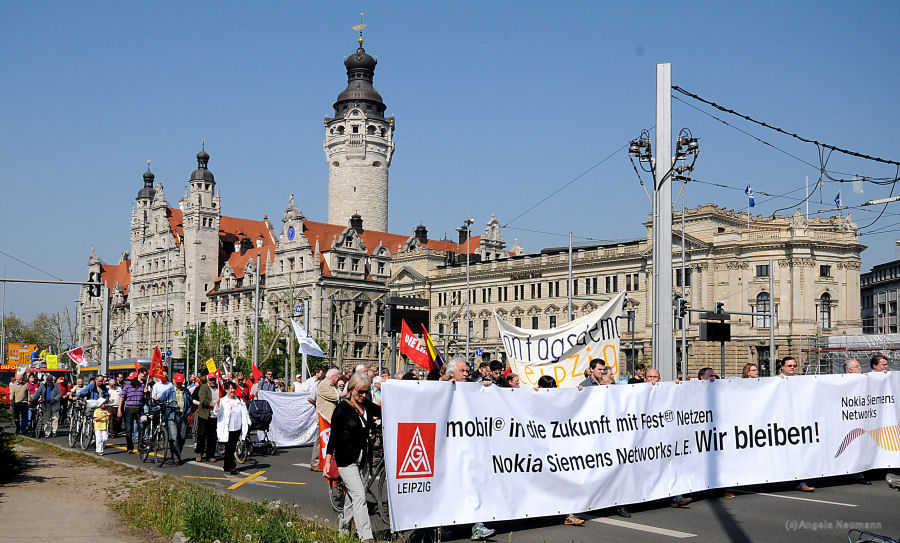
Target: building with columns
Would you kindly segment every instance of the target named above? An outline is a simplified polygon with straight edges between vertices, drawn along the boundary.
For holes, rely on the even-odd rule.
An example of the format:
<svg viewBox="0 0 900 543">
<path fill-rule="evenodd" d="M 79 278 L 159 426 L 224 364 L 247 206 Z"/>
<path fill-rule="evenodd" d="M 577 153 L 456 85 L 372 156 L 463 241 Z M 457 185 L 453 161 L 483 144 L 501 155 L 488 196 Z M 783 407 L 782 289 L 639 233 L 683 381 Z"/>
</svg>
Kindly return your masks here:
<svg viewBox="0 0 900 543">
<path fill-rule="evenodd" d="M 861 245 L 853 221 L 837 217 L 808 219 L 798 212 L 789 217 L 749 217 L 745 214 L 707 205 L 685 210 L 685 228 L 682 236 L 680 213 L 675 214 L 673 235 L 674 295 L 683 295 L 691 308 L 713 310 L 717 301 L 722 301 L 726 311 L 764 313 L 775 303 L 775 357 L 799 356 L 812 337 L 827 335 L 858 334 L 861 330 L 859 289 Z M 398 295 L 422 297 L 430 301 L 432 330 L 449 352 L 461 352 L 467 324 L 470 332 L 470 349 L 483 348 L 485 359 L 505 359 L 493 313 L 520 327 L 549 329 L 569 320 L 568 247 L 559 247 L 502 259 L 472 261 L 469 266 L 469 311 L 466 319 L 466 267 L 464 263 L 441 264 L 439 254 L 424 248 L 395 256 L 391 287 Z M 623 289 L 626 293 L 625 313 L 632 319 L 622 338 L 618 360 L 614 361 L 622 374 L 635 362 L 651 363 L 652 222 L 647 220 L 647 237 L 576 244 L 573 251 L 572 309 L 575 317 L 591 312 Z M 746 362 L 768 365 L 769 319 L 763 316 L 736 316 L 731 321 L 732 342 L 726 343 L 726 376 L 738 374 Z M 697 316 L 692 315 L 686 326 L 688 375 L 707 365 L 720 369 L 720 344 L 700 341 Z M 682 237 L 685 243 L 685 270 L 681 272 Z M 773 275 L 775 291 L 769 292 L 769 275 Z M 681 322 L 676 318 L 677 338 L 681 338 Z"/>
</svg>

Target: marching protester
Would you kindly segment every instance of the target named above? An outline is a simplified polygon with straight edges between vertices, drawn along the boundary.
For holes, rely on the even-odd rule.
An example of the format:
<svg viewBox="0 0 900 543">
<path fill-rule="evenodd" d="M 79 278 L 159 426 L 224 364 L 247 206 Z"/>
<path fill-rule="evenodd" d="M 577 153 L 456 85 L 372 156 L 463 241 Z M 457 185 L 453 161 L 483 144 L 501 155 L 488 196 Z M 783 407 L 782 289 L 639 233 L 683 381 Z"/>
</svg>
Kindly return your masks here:
<svg viewBox="0 0 900 543">
<path fill-rule="evenodd" d="M 57 432 L 58 425 L 61 395 L 61 391 L 59 387 L 56 383 L 56 378 L 51 375 L 47 375 L 45 381 L 37 387 L 31 397 L 31 402 L 38 405 L 41 412 L 41 419 L 43 422 L 43 435 L 46 437 L 55 437 Z M 38 428 L 35 432 L 37 438 Z"/>
<path fill-rule="evenodd" d="M 120 402 L 122 391 L 118 378 L 114 379 L 111 379 L 108 386 L 109 392 L 108 408 L 110 406 L 113 408 L 110 412 L 110 422 L 108 430 L 110 436 L 114 438 L 116 437 L 121 427 L 122 418 L 118 415 L 118 411 L 117 407 Z M 124 377 L 122 379 L 124 382 Z"/>
<path fill-rule="evenodd" d="M 520 388 L 520 379 L 518 375 L 514 373 L 510 373 L 507 378 L 508 383 L 510 388 Z"/>
<path fill-rule="evenodd" d="M 659 371 L 655 368 L 647 368 L 645 371 L 645 379 L 644 377 L 646 383 L 654 384 L 659 383 L 661 379 Z"/>
<path fill-rule="evenodd" d="M 192 401 L 184 386 L 184 376 L 180 373 L 176 373 L 173 378 L 172 387 L 168 387 L 161 394 L 158 399 L 161 404 L 166 406 L 166 425 L 169 436 L 169 443 L 174 463 L 178 465 L 183 463 L 181 455 L 186 433 L 186 419 L 192 407 Z"/>
<path fill-rule="evenodd" d="M 645 374 L 646 366 L 641 363 L 635 365 L 634 376 L 628 379 L 628 384 L 636 384 L 641 383 L 645 381 Z"/>
<path fill-rule="evenodd" d="M 796 360 L 791 356 L 786 356 L 780 363 L 780 377 L 786 377 L 798 375 L 798 364 Z"/>
<path fill-rule="evenodd" d="M 212 462 L 216 456 L 217 440 L 217 424 L 215 412 L 219 399 L 218 392 L 215 386 L 215 377 L 211 374 L 200 377 L 200 384 L 197 389 L 197 399 L 192 401 L 196 408 L 197 431 L 195 441 L 195 459 L 198 463 L 204 459 L 208 462 Z"/>
<path fill-rule="evenodd" d="M 303 384 L 304 388 L 300 391 L 305 392 L 312 393 L 318 385 L 322 378 L 323 374 L 323 370 L 319 367 Z M 300 392 L 299 390 L 294 392 Z M 302 376 L 298 376 L 298 378 Z"/>
<path fill-rule="evenodd" d="M 117 409 L 117 416 L 124 421 L 124 430 L 126 437 L 126 453 L 135 453 L 134 445 L 139 439 L 141 409 L 144 403 L 145 393 L 145 385 L 138 380 L 138 372 L 134 371 L 128 375 L 128 379 L 122 389 Z"/>
<path fill-rule="evenodd" d="M 237 475 L 235 452 L 238 440 L 246 437 L 250 424 L 249 415 L 245 403 L 235 395 L 236 385 L 233 381 L 227 381 L 224 385 L 226 395 L 220 399 L 215 409 L 217 420 L 216 434 L 220 442 L 226 443 L 225 448 L 223 470 L 232 475 Z"/>
<path fill-rule="evenodd" d="M 715 372 L 712 368 L 708 367 L 703 367 L 698 372 L 698 379 L 713 382 L 717 379 Z"/>
<path fill-rule="evenodd" d="M 862 374 L 862 368 L 858 360 L 854 359 L 848 359 L 843 365 L 844 373 Z"/>
<path fill-rule="evenodd" d="M 872 371 L 877 372 L 888 372 L 889 360 L 884 356 L 880 354 L 876 354 L 871 358 L 870 363 L 870 367 Z"/>
<path fill-rule="evenodd" d="M 331 422 L 333 412 L 338 403 L 340 395 L 337 386 L 340 376 L 340 372 L 336 368 L 332 368 L 325 374 L 325 378 L 318 384 L 314 395 L 309 396 L 314 403 L 316 410 L 326 421 Z M 312 449 L 312 454 L 310 464 L 311 471 L 321 471 L 322 466 L 318 466 L 321 453 L 318 439 L 316 439 Z"/>
<path fill-rule="evenodd" d="M 276 384 L 274 380 L 272 370 L 267 370 L 265 375 L 265 379 L 259 383 L 258 390 L 263 391 L 269 391 L 273 392 L 277 390 Z"/>
<path fill-rule="evenodd" d="M 110 416 L 110 412 L 107 408 L 107 399 L 100 396 L 97 406 L 94 410 L 92 416 L 94 423 L 94 427 L 96 447 L 95 450 L 97 455 L 103 456 L 105 447 L 108 437 L 108 428 Z"/>
<path fill-rule="evenodd" d="M 96 400 L 102 397 L 109 400 L 109 390 L 105 383 L 105 377 L 99 374 L 94 380 L 94 382 L 90 383 L 75 396 L 78 398 L 82 398 L 90 400 Z"/>
<path fill-rule="evenodd" d="M 596 358 L 591 360 L 589 365 L 587 378 L 582 381 L 579 385 L 579 389 L 588 386 L 597 386 L 601 384 L 601 378 L 605 375 L 606 369 L 606 365 L 603 359 Z"/>
<path fill-rule="evenodd" d="M 380 406 L 382 405 L 381 386 L 382 381 L 381 378 L 376 376 L 372 381 L 371 399 L 375 404 Z"/>
<path fill-rule="evenodd" d="M 324 473 L 328 475 L 332 462 L 337 464 L 339 474 L 347 489 L 344 504 L 344 509 L 339 520 L 339 529 L 345 532 L 352 516 L 356 527 L 357 535 L 363 543 L 374 542 L 369 516 L 365 487 L 363 481 L 367 477 L 372 453 L 369 440 L 369 436 L 375 425 L 374 419 L 381 417 L 381 408 L 365 398 L 371 387 L 370 379 L 364 372 L 355 372 L 345 386 L 349 396 L 334 408 L 331 420 L 331 433 L 326 450 Z"/>
<path fill-rule="evenodd" d="M 742 369 L 741 378 L 758 378 L 759 376 L 758 366 L 753 363 L 746 363 Z"/>
</svg>

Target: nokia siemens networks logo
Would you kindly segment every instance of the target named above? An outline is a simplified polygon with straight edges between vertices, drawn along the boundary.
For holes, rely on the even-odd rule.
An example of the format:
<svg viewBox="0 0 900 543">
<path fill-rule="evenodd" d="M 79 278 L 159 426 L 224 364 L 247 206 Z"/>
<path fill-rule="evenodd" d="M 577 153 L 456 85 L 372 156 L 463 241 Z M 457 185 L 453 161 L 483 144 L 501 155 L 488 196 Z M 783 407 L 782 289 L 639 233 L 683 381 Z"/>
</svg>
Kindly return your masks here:
<svg viewBox="0 0 900 543">
<path fill-rule="evenodd" d="M 434 462 L 436 427 L 436 423 L 398 423 L 397 449 L 398 453 L 397 479 L 410 478 L 432 477 L 434 473 Z"/>
</svg>

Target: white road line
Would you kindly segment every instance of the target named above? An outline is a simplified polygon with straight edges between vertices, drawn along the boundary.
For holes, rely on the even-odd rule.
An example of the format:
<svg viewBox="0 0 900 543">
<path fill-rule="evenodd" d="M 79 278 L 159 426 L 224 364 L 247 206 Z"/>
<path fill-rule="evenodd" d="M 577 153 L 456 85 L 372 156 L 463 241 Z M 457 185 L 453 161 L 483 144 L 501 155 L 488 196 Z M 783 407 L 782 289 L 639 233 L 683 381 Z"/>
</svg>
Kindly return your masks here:
<svg viewBox="0 0 900 543">
<path fill-rule="evenodd" d="M 676 538 L 688 538 L 697 537 L 697 534 L 690 533 L 662 528 L 631 522 L 616 519 L 606 518 L 593 518 L 590 522 L 602 523 L 630 529 L 658 534 Z"/>
<path fill-rule="evenodd" d="M 848 507 L 858 507 L 858 505 L 846 503 L 822 500 L 777 494 L 765 493 L 757 493 L 738 490 L 733 491 L 743 494 L 752 494 L 777 498 L 788 499 L 811 502 L 832 505 Z"/>
<path fill-rule="evenodd" d="M 309 468 L 311 468 L 311 465 L 308 463 L 296 463 L 291 465 L 297 466 Z"/>
<path fill-rule="evenodd" d="M 221 464 L 217 465 L 210 463 L 193 461 L 189 461 L 187 464 L 194 466 L 221 471 L 223 471 L 223 468 Z"/>
</svg>

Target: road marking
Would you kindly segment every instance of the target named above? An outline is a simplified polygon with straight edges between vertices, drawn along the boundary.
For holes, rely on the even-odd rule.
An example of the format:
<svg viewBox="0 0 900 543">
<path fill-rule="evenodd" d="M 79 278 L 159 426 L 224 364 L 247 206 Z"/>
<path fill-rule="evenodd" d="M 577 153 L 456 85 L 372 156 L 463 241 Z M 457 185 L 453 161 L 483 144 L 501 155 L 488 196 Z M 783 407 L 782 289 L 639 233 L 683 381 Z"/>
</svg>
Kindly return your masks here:
<svg viewBox="0 0 900 543">
<path fill-rule="evenodd" d="M 668 536 L 676 538 L 687 538 L 698 537 L 695 534 L 662 528 L 631 522 L 608 518 L 592 518 L 592 522 L 602 523 L 616 526 Z"/>
<path fill-rule="evenodd" d="M 265 470 L 261 470 L 251 474 L 244 478 L 239 480 L 232 485 L 228 487 L 228 490 L 233 490 L 254 479 L 265 473 Z"/>
<path fill-rule="evenodd" d="M 291 465 L 302 467 L 311 468 L 311 464 L 307 463 L 296 463 Z"/>
<path fill-rule="evenodd" d="M 265 483 L 287 484 L 290 485 L 305 485 L 308 483 L 302 482 L 297 482 L 281 481 L 265 480 Z"/>
<path fill-rule="evenodd" d="M 777 498 L 788 499 L 818 503 L 830 505 L 833 505 L 849 507 L 858 507 L 858 505 L 846 503 L 823 500 L 776 494 L 766 493 L 757 493 L 735 489 L 733 492 L 737 492 L 743 494 L 752 494 Z"/>
<path fill-rule="evenodd" d="M 237 479 L 226 477 L 217 477 L 197 476 L 191 476 L 187 475 L 182 478 L 198 479 L 221 480 L 225 480 L 234 481 Z"/>
</svg>

